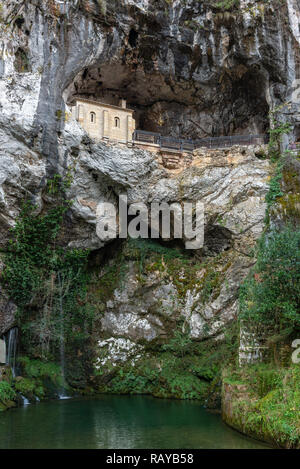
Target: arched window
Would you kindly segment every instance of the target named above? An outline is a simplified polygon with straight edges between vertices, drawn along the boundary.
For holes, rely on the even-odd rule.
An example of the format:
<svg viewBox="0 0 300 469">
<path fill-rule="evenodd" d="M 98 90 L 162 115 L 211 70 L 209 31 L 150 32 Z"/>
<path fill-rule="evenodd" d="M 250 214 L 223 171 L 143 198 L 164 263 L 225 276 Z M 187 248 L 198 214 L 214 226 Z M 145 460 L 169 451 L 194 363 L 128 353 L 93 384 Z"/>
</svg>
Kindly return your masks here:
<svg viewBox="0 0 300 469">
<path fill-rule="evenodd" d="M 96 114 L 93 112 L 91 112 L 90 115 L 90 119 L 91 123 L 96 123 Z"/>
<path fill-rule="evenodd" d="M 115 117 L 114 120 L 115 126 L 116 128 L 120 128 L 120 119 L 117 117 Z"/>
</svg>

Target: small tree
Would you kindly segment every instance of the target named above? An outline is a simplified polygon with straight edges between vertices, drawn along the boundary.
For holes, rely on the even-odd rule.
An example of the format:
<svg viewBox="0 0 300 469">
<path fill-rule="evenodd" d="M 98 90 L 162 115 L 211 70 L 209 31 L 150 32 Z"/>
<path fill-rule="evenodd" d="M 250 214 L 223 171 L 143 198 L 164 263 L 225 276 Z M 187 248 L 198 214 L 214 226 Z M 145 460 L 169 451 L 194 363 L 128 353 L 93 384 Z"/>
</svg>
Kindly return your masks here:
<svg viewBox="0 0 300 469">
<path fill-rule="evenodd" d="M 300 230 L 287 227 L 282 232 L 276 231 L 263 236 L 259 243 L 257 264 L 242 285 L 240 291 L 240 313 L 241 319 L 247 320 L 249 324 L 259 325 L 274 333 L 279 333 L 284 331 L 288 328 L 295 329 L 300 328 Z"/>
<path fill-rule="evenodd" d="M 280 150 L 280 145 L 282 141 L 282 136 L 289 133 L 292 129 L 291 125 L 287 122 L 283 122 L 279 121 L 277 116 L 279 111 L 287 104 L 285 104 L 275 108 L 269 115 L 270 119 L 270 128 L 269 132 L 270 136 L 269 143 L 269 154 L 272 159 L 279 159 L 281 151 Z"/>
</svg>

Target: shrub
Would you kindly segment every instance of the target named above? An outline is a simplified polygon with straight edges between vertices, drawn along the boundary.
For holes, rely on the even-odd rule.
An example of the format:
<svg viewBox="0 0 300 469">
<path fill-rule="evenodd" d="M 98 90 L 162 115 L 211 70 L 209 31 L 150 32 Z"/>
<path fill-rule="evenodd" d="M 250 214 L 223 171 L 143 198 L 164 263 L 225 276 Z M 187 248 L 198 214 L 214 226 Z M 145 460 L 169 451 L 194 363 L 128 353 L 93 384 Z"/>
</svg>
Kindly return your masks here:
<svg viewBox="0 0 300 469">
<path fill-rule="evenodd" d="M 61 367 L 55 363 L 51 362 L 44 362 L 40 360 L 33 360 L 28 357 L 20 357 L 18 361 L 23 366 L 24 374 L 28 377 L 34 379 L 49 379 L 54 383 L 52 384 L 62 385 L 62 374 Z"/>
<path fill-rule="evenodd" d="M 0 401 L 1 401 L 5 404 L 6 401 L 10 401 L 15 399 L 16 397 L 16 393 L 10 384 L 6 381 L 1 381 L 0 384 Z"/>
<path fill-rule="evenodd" d="M 300 392 L 300 365 L 294 365 L 289 368 L 282 368 L 274 369 L 272 365 L 264 364 L 258 364 L 229 372 L 224 380 L 232 384 L 242 384 L 245 394 L 246 399 L 241 399 L 239 391 L 237 398 L 233 393 L 233 421 L 237 422 L 239 426 L 242 421 L 243 432 L 271 441 L 276 442 L 277 445 L 289 448 L 299 448 L 300 442 L 299 412 Z"/>
<path fill-rule="evenodd" d="M 238 7 L 240 4 L 240 0 L 223 0 L 216 2 L 214 5 L 214 7 L 218 9 L 227 11 Z"/>
<path fill-rule="evenodd" d="M 277 332 L 283 331 L 288 328 L 297 329 L 300 325 L 300 230 L 288 227 L 281 231 L 273 231 L 268 234 L 263 236 L 258 245 L 258 254 L 257 263 L 254 269 L 243 283 L 240 290 L 240 317 L 248 321 L 253 324 L 258 324 L 266 326 Z"/>
</svg>

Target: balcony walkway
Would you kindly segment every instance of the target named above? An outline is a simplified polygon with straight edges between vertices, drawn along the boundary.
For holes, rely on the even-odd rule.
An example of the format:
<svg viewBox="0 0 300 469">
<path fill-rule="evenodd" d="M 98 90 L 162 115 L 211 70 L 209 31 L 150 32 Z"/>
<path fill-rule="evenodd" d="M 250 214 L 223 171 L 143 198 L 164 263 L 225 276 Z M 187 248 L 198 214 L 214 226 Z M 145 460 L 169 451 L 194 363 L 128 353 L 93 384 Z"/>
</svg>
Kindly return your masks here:
<svg viewBox="0 0 300 469">
<path fill-rule="evenodd" d="M 234 145 L 260 145 L 268 142 L 268 135 L 261 134 L 257 135 L 250 135 L 228 136 L 203 138 L 198 140 L 178 139 L 180 138 L 167 137 L 163 136 L 158 133 L 150 132 L 142 130 L 136 130 L 133 135 L 133 144 L 140 144 L 151 145 L 159 147 L 162 149 L 181 152 L 193 152 L 196 148 L 205 147 L 211 149 L 221 149 L 230 147 Z"/>
</svg>

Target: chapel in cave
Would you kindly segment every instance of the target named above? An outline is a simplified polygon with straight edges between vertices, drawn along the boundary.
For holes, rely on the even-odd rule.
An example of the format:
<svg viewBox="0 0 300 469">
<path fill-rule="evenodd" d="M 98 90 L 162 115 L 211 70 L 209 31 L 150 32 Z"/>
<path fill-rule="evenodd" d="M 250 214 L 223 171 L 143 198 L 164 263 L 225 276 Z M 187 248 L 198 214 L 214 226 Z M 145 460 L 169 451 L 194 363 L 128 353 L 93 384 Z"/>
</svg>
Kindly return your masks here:
<svg viewBox="0 0 300 469">
<path fill-rule="evenodd" d="M 78 121 L 91 138 L 98 140 L 104 139 L 117 141 L 121 143 L 128 143 L 132 142 L 132 137 L 135 130 L 135 120 L 133 116 L 134 111 L 127 108 L 127 104 L 125 99 L 119 99 L 119 106 L 117 106 L 88 99 L 77 98 L 75 104 L 72 108 L 72 117 Z"/>
</svg>

